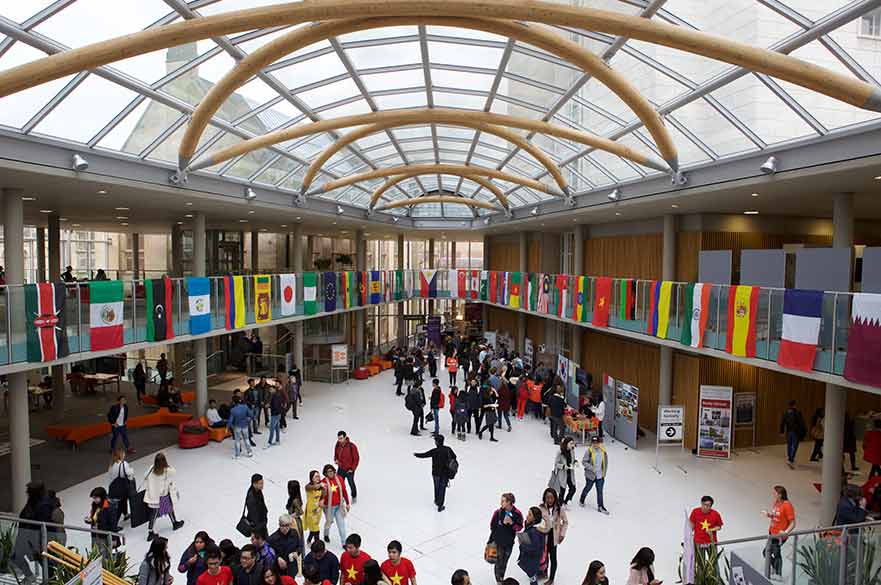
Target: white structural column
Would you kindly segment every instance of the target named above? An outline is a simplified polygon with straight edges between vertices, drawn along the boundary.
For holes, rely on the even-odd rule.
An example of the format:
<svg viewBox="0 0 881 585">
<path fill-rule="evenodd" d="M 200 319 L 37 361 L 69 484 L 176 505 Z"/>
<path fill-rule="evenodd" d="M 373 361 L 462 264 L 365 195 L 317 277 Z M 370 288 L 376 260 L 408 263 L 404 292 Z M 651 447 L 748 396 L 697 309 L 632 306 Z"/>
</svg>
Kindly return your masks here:
<svg viewBox="0 0 881 585">
<path fill-rule="evenodd" d="M 355 355 L 363 354 L 366 350 L 365 343 L 365 334 L 366 312 L 372 309 L 366 308 L 355 310 Z M 367 271 L 367 247 L 363 229 L 358 229 L 355 233 L 357 271 Z M 363 364 L 368 361 L 365 354 L 363 358 Z M 369 285 L 368 287 L 368 299 L 369 297 Z"/>
<path fill-rule="evenodd" d="M 662 279 L 666 281 L 671 281 L 675 279 L 676 239 L 677 225 L 676 216 L 669 214 L 664 216 L 663 223 Z M 668 405 L 672 403 L 673 375 L 673 349 L 666 346 L 661 346 L 659 360 L 659 405 Z"/>
<path fill-rule="evenodd" d="M 131 236 L 132 261 L 133 273 L 133 279 L 138 280 L 142 278 L 141 272 L 142 268 L 140 264 L 140 233 L 132 233 Z"/>
<path fill-rule="evenodd" d="M 586 237 L 586 226 L 583 224 L 577 224 L 574 231 L 572 255 L 573 259 L 572 274 L 579 275 L 585 274 L 584 265 L 584 241 Z M 571 338 L 571 358 L 581 365 L 582 359 L 582 344 L 583 328 L 577 325 L 570 325 L 572 333 Z"/>
<path fill-rule="evenodd" d="M 521 274 L 521 282 L 520 299 L 521 307 L 528 307 L 528 296 L 524 293 L 528 289 L 526 276 L 528 269 L 528 244 L 530 236 L 530 232 L 522 231 L 519 234 L 519 264 L 518 269 Z M 518 327 L 516 352 L 524 353 L 527 324 L 527 318 L 526 314 L 521 312 L 517 314 L 518 319 L 517 326 Z"/>
<path fill-rule="evenodd" d="M 48 282 L 59 282 L 61 271 L 60 220 L 58 213 L 53 213 L 48 215 Z M 57 421 L 63 420 L 65 409 L 65 391 L 64 366 L 58 365 L 52 366 L 53 394 L 53 418 Z"/>
<path fill-rule="evenodd" d="M 198 416 L 202 416 L 206 412 L 208 403 L 207 340 L 203 338 L 194 340 L 195 373 L 196 412 Z M 203 212 L 195 212 L 193 226 L 193 264 L 192 271 L 194 276 L 205 276 L 206 272 L 206 220 Z"/>
<path fill-rule="evenodd" d="M 297 223 L 294 227 L 291 237 L 292 241 L 291 251 L 292 259 L 291 267 L 295 274 L 301 275 L 303 272 L 303 243 L 302 224 Z M 293 361 L 303 372 L 303 324 L 300 320 L 293 324 Z"/>
<path fill-rule="evenodd" d="M 27 372 L 7 374 L 8 386 L 8 410 L 10 450 L 10 470 L 12 501 L 12 510 L 17 512 L 22 509 L 26 501 L 26 486 L 31 478 L 30 445 L 29 440 L 29 416 L 27 386 Z M 3 189 L 4 263 L 7 284 L 15 285 L 24 283 L 23 213 L 22 192 L 18 189 Z M 14 303 L 11 313 L 13 316 L 12 331 L 24 334 L 24 320 L 14 317 L 23 313 L 23 295 L 17 289 L 9 289 L 16 292 L 7 298 L 7 303 Z"/>
<path fill-rule="evenodd" d="M 398 346 L 403 346 L 406 344 L 407 332 L 406 322 L 405 318 L 406 310 L 409 300 L 397 303 L 398 318 L 397 323 L 397 328 Z M 397 270 L 404 270 L 405 262 L 405 238 L 404 234 L 399 234 L 397 240 L 397 261 L 396 266 Z"/>
<path fill-rule="evenodd" d="M 824 443 L 822 464 L 821 525 L 831 525 L 834 519 L 841 492 L 841 472 L 843 460 L 843 445 L 844 425 L 847 397 L 847 389 L 833 384 L 827 384 L 825 395 Z M 853 193 L 840 193 L 835 195 L 833 202 L 833 247 L 851 249 L 853 245 Z"/>
</svg>

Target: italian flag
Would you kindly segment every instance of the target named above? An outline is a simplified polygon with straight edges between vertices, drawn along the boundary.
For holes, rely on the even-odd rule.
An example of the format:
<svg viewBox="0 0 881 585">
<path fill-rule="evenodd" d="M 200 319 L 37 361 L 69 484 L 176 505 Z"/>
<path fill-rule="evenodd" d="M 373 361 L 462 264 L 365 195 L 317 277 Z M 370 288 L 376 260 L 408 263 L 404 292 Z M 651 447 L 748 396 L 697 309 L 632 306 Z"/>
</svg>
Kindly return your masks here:
<svg viewBox="0 0 881 585">
<path fill-rule="evenodd" d="M 90 335 L 91 351 L 98 351 L 116 348 L 123 345 L 123 281 L 100 281 L 89 283 L 90 317 Z"/>
<path fill-rule="evenodd" d="M 314 272 L 308 272 L 303 274 L 304 308 L 304 313 L 307 315 L 314 315 L 317 311 L 317 305 L 316 301 L 317 297 L 317 274 Z"/>
</svg>

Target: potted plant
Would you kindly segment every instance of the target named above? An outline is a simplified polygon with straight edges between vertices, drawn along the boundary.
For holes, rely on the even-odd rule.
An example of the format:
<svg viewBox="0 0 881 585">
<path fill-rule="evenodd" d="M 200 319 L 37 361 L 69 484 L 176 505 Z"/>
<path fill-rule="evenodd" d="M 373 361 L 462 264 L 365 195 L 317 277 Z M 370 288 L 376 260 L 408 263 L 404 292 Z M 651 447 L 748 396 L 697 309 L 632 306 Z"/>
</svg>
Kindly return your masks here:
<svg viewBox="0 0 881 585">
<path fill-rule="evenodd" d="M 322 271 L 326 271 L 331 267 L 332 261 L 330 258 L 325 258 L 321 257 L 314 260 L 314 265 L 317 270 Z"/>
<path fill-rule="evenodd" d="M 812 541 L 798 547 L 797 556 L 797 565 L 807 578 L 810 585 L 839 585 L 839 575 L 842 546 L 841 536 L 836 533 L 828 533 L 821 536 L 815 536 Z M 881 585 L 881 567 L 876 566 L 876 547 L 877 537 L 872 529 L 863 529 L 861 535 L 863 540 L 861 565 L 863 574 L 859 583 L 855 583 L 857 564 L 856 554 L 858 537 L 855 531 L 848 535 L 846 566 L 847 584 L 862 585 Z"/>
<path fill-rule="evenodd" d="M 16 536 L 15 525 L 11 523 L 6 528 L 0 528 L 0 582 L 7 582 L 5 575 L 11 575 L 13 580 L 8 582 L 20 583 L 12 562 Z"/>
<path fill-rule="evenodd" d="M 338 265 L 345 267 L 350 267 L 354 264 L 352 258 L 349 254 L 341 253 L 336 255 L 336 261 Z"/>
</svg>

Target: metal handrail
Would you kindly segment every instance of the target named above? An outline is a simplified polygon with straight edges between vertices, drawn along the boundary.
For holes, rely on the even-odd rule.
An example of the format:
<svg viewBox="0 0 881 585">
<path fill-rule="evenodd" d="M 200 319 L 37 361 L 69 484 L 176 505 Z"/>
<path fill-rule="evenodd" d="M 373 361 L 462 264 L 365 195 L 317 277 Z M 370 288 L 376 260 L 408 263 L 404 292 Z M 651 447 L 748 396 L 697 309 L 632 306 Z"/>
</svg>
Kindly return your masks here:
<svg viewBox="0 0 881 585">
<path fill-rule="evenodd" d="M 881 527 L 881 520 L 853 524 L 839 525 L 794 531 L 786 533 L 774 534 L 767 534 L 756 536 L 715 542 L 715 546 L 721 547 L 721 546 L 766 540 L 769 538 L 775 538 L 801 536 L 815 534 L 819 534 L 832 531 L 847 530 L 870 527 Z"/>
</svg>

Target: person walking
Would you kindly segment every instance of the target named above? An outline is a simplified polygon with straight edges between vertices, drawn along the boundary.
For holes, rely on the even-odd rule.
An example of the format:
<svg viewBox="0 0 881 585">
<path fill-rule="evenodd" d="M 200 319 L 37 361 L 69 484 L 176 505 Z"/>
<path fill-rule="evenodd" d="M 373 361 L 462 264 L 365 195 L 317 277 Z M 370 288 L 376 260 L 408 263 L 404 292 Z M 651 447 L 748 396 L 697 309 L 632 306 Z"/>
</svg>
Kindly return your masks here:
<svg viewBox="0 0 881 585">
<path fill-rule="evenodd" d="M 420 426 L 424 431 L 424 415 L 423 408 L 425 404 L 425 398 L 424 393 L 420 385 L 409 386 L 405 400 L 405 406 L 411 413 L 413 417 L 410 434 L 416 436 L 420 436 Z"/>
<path fill-rule="evenodd" d="M 559 493 L 561 505 L 567 505 L 574 496 L 576 487 L 573 474 L 576 463 L 574 453 L 575 445 L 573 437 L 565 437 L 560 444 L 559 450 L 555 457 L 553 469 L 547 486 Z"/>
<path fill-rule="evenodd" d="M 496 561 L 494 565 L 494 575 L 497 583 L 502 583 L 505 577 L 508 561 L 512 553 L 516 534 L 522 530 L 524 521 L 522 513 L 515 506 L 515 497 L 513 493 L 503 493 L 500 500 L 500 507 L 494 511 L 490 523 L 490 535 L 487 544 L 494 543 L 497 551 Z"/>
<path fill-rule="evenodd" d="M 582 462 L 586 482 L 580 497 L 580 504 L 583 508 L 587 496 L 594 485 L 596 486 L 597 498 L 597 510 L 602 513 L 608 515 L 608 511 L 604 506 L 603 496 L 604 484 L 608 468 L 608 455 L 604 448 L 602 439 L 598 436 L 594 436 L 591 440 L 591 446 L 585 453 Z"/>
<path fill-rule="evenodd" d="M 790 468 L 795 468 L 795 459 L 799 443 L 804 437 L 806 433 L 806 427 L 802 414 L 796 407 L 796 400 L 791 400 L 788 405 L 787 409 L 782 416 L 780 424 L 780 432 L 785 436 L 787 452 L 786 453 L 787 463 Z"/>
<path fill-rule="evenodd" d="M 156 369 L 160 379 L 160 384 L 166 381 L 168 377 L 169 368 L 169 364 L 165 353 L 161 353 L 156 365 Z"/>
<path fill-rule="evenodd" d="M 563 393 L 563 388 L 562 384 L 557 384 L 548 398 L 548 406 L 550 425 L 550 431 L 551 437 L 555 444 L 559 445 L 563 438 L 564 433 L 563 418 L 566 405 Z"/>
<path fill-rule="evenodd" d="M 264 449 L 280 444 L 280 423 L 281 419 L 284 414 L 284 402 L 282 397 L 275 386 L 267 384 L 264 387 L 267 394 L 266 407 L 269 413 L 268 423 L 269 429 L 268 441 Z M 275 441 L 273 443 L 273 437 L 275 437 Z"/>
<path fill-rule="evenodd" d="M 502 429 L 502 419 L 504 419 L 507 428 L 507 432 L 511 432 L 512 428 L 510 418 L 510 413 L 512 405 L 512 393 L 518 379 L 516 376 L 511 379 L 507 379 L 503 377 L 500 381 L 497 391 L 498 401 L 497 424 L 498 429 Z"/>
<path fill-rule="evenodd" d="M 117 504 L 118 513 L 123 520 L 129 519 L 129 500 L 132 494 L 136 493 L 135 478 L 134 471 L 130 464 L 126 461 L 126 451 L 122 448 L 118 448 L 114 450 L 110 467 L 108 471 L 108 477 L 109 481 L 108 492 L 110 498 L 114 500 Z"/>
<path fill-rule="evenodd" d="M 428 364 L 429 372 L 429 376 L 432 378 L 436 378 L 437 374 L 438 364 L 438 354 L 436 349 L 432 343 L 427 353 L 426 358 Z"/>
<path fill-rule="evenodd" d="M 234 578 L 232 568 L 223 564 L 221 549 L 215 545 L 207 548 L 204 556 L 206 569 L 196 580 L 196 585 L 232 585 Z"/>
<path fill-rule="evenodd" d="M 143 397 L 146 393 L 147 374 L 142 362 L 138 361 L 132 373 L 132 380 L 136 390 L 136 397 L 138 404 L 143 404 Z"/>
<path fill-rule="evenodd" d="M 456 386 L 457 380 L 456 381 L 459 365 L 458 358 L 454 355 L 449 355 L 446 359 L 446 365 L 449 377 L 449 382 L 450 386 Z"/>
<path fill-rule="evenodd" d="M 483 418 L 486 426 L 478 429 L 478 438 L 482 440 L 482 433 L 488 430 L 490 435 L 490 442 L 499 442 L 494 436 L 494 431 L 498 414 L 497 413 L 499 405 L 499 399 L 497 391 L 491 386 L 486 386 L 483 391 L 481 397 L 481 406 Z"/>
<path fill-rule="evenodd" d="M 324 478 L 322 482 L 324 488 L 323 505 L 325 516 L 324 533 L 323 537 L 325 542 L 330 542 L 329 531 L 331 524 L 336 523 L 341 545 L 346 541 L 346 527 L 345 518 L 350 508 L 350 502 L 345 483 L 337 475 L 333 465 L 326 464 L 323 469 Z"/>
<path fill-rule="evenodd" d="M 139 567 L 137 581 L 137 585 L 172 585 L 174 580 L 170 570 L 171 566 L 167 543 L 167 539 L 160 537 L 155 537 L 151 543 L 148 551 Z"/>
<path fill-rule="evenodd" d="M 408 364 L 405 356 L 401 353 L 396 355 L 394 365 L 394 373 L 396 393 L 397 396 L 403 396 L 402 386 L 407 376 L 407 372 Z"/>
<path fill-rule="evenodd" d="M 316 470 L 311 470 L 309 474 L 309 481 L 305 487 L 306 495 L 306 504 L 304 514 L 304 520 L 303 531 L 308 533 L 306 540 L 306 544 L 319 540 L 320 525 L 320 521 L 322 513 L 321 507 L 321 503 L 324 493 L 324 485 L 321 481 L 320 473 Z"/>
<path fill-rule="evenodd" d="M 116 525 L 116 514 L 111 507 L 107 492 L 104 487 L 100 486 L 92 489 L 89 495 L 91 499 L 91 505 L 89 514 L 85 518 L 85 522 L 90 525 L 93 530 L 109 532 L 116 532 L 118 529 Z M 91 536 L 91 542 L 93 547 L 98 548 L 101 552 L 102 556 L 109 557 L 113 548 L 113 544 L 108 536 L 98 534 L 93 532 Z"/>
<path fill-rule="evenodd" d="M 542 513 L 542 523 L 537 529 L 546 535 L 546 553 L 548 561 L 548 579 L 544 585 L 553 585 L 558 566 L 558 559 L 557 552 L 558 546 L 564 541 L 568 528 L 568 518 L 556 491 L 551 488 L 545 488 L 542 497 L 542 502 L 539 508 Z"/>
<path fill-rule="evenodd" d="M 433 385 L 429 400 L 430 408 L 434 424 L 434 428 L 433 435 L 438 435 L 440 431 L 439 428 L 439 415 L 440 409 L 444 407 L 444 395 L 441 389 L 437 378 L 433 378 L 432 383 Z"/>
<path fill-rule="evenodd" d="M 227 422 L 228 429 L 232 432 L 234 440 L 234 459 L 238 458 L 243 450 L 249 458 L 253 456 L 250 437 L 251 431 L 251 410 L 242 400 L 239 396 L 233 396 L 233 406 L 230 410 L 230 416 Z"/>
<path fill-rule="evenodd" d="M 769 533 L 773 537 L 769 539 L 768 550 L 764 552 L 769 556 L 772 576 L 782 576 L 782 556 L 781 549 L 787 538 L 788 534 L 796 528 L 796 517 L 794 508 L 788 498 L 788 492 L 784 486 L 778 485 L 773 487 L 773 503 L 771 511 L 763 510 L 762 514 L 770 520 Z"/>
<path fill-rule="evenodd" d="M 597 433 L 601 440 L 604 436 L 603 422 L 605 417 L 605 404 L 602 392 L 596 392 L 591 399 L 592 408 L 591 408 L 592 412 L 598 423 L 597 428 Z"/>
<path fill-rule="evenodd" d="M 545 535 L 538 529 L 543 520 L 542 510 L 534 506 L 527 511 L 526 523 L 522 532 L 518 533 L 517 537 L 519 542 L 520 553 L 518 559 L 518 565 L 529 578 L 529 583 L 533 585 L 537 584 L 542 555 L 545 549 Z"/>
<path fill-rule="evenodd" d="M 519 377 L 516 385 L 517 417 L 520 421 L 524 418 L 529 398 L 529 388 L 527 382 L 527 378 L 525 375 Z"/>
<path fill-rule="evenodd" d="M 196 534 L 192 543 L 183 551 L 178 567 L 178 572 L 186 575 L 187 585 L 196 585 L 198 577 L 204 573 L 208 568 L 206 561 L 206 549 L 215 546 L 214 542 L 205 531 L 199 531 Z"/>
<path fill-rule="evenodd" d="M 476 435 L 481 427 L 481 409 L 482 403 L 479 389 L 476 380 L 472 378 L 469 382 L 468 389 L 466 395 L 466 401 L 468 410 L 467 431 L 471 434 L 471 420 L 473 417 L 474 423 L 474 431 Z"/>
<path fill-rule="evenodd" d="M 337 466 L 337 475 L 348 483 L 350 495 L 354 504 L 357 500 L 357 487 L 355 483 L 355 472 L 360 462 L 359 450 L 355 444 L 350 440 L 345 431 L 340 430 L 337 435 L 337 439 L 334 449 L 334 462 Z"/>
<path fill-rule="evenodd" d="M 40 564 L 42 557 L 42 543 L 41 528 L 34 522 L 52 522 L 52 503 L 49 498 L 44 483 L 37 481 L 30 481 L 26 487 L 26 502 L 19 515 L 19 519 L 33 521 L 19 523 L 15 536 L 15 542 L 13 546 L 12 562 L 21 573 L 25 584 L 34 583 L 34 576 L 30 563 Z M 18 582 L 16 571 L 11 571 Z"/>
<path fill-rule="evenodd" d="M 107 419 L 111 426 L 112 435 L 111 433 L 110 452 L 113 453 L 116 443 L 118 437 L 121 438 L 123 445 L 128 453 L 135 453 L 135 450 L 130 447 L 126 424 L 129 416 L 129 409 L 127 405 L 127 400 L 125 396 L 121 395 L 117 399 L 117 403 L 111 406 L 107 415 Z"/>
<path fill-rule="evenodd" d="M 245 506 L 245 517 L 253 529 L 266 528 L 268 520 L 268 509 L 265 501 L 263 492 L 264 484 L 264 479 L 261 474 L 257 473 L 252 475 L 250 485 L 246 493 Z"/>
<path fill-rule="evenodd" d="M 360 535 L 353 533 L 348 535 L 345 541 L 345 551 L 340 557 L 340 561 L 341 581 L 342 585 L 362 585 L 365 576 L 364 567 L 365 563 L 373 559 L 367 552 L 360 549 L 362 541 Z"/>
<path fill-rule="evenodd" d="M 661 585 L 662 581 L 655 578 L 653 566 L 655 558 L 654 552 L 649 547 L 643 547 L 637 552 L 630 565 L 630 571 L 626 585 Z"/>
<path fill-rule="evenodd" d="M 439 513 L 445 509 L 445 493 L 450 481 L 455 475 L 454 466 L 456 471 L 458 470 L 458 463 L 455 454 L 451 448 L 444 445 L 445 441 L 444 436 L 436 433 L 435 438 L 435 448 L 429 450 L 421 453 L 413 453 L 418 458 L 431 458 L 432 462 L 432 474 L 434 490 L 434 503 Z"/>
<path fill-rule="evenodd" d="M 453 415 L 455 431 L 459 440 L 466 441 L 466 425 L 470 433 L 470 419 L 468 409 L 468 402 L 467 393 L 464 391 L 457 391 Z"/>
<path fill-rule="evenodd" d="M 175 514 L 175 504 L 179 499 L 179 493 L 174 478 L 177 472 L 168 463 L 164 453 L 160 452 L 155 455 L 153 464 L 145 476 L 145 491 L 144 502 L 149 512 L 148 533 L 147 540 L 151 541 L 158 536 L 154 531 L 155 519 L 167 515 L 171 520 L 173 530 L 177 530 L 184 525 L 184 520 L 178 520 Z"/>
<path fill-rule="evenodd" d="M 448 395 L 448 406 L 451 418 L 451 434 L 456 434 L 456 403 L 458 396 L 458 388 L 453 384 L 450 388 Z"/>
<path fill-rule="evenodd" d="M 813 416 L 810 434 L 814 441 L 814 443 L 810 458 L 810 461 L 815 462 L 822 459 L 823 453 L 825 414 L 825 408 L 818 408 Z"/>
</svg>

